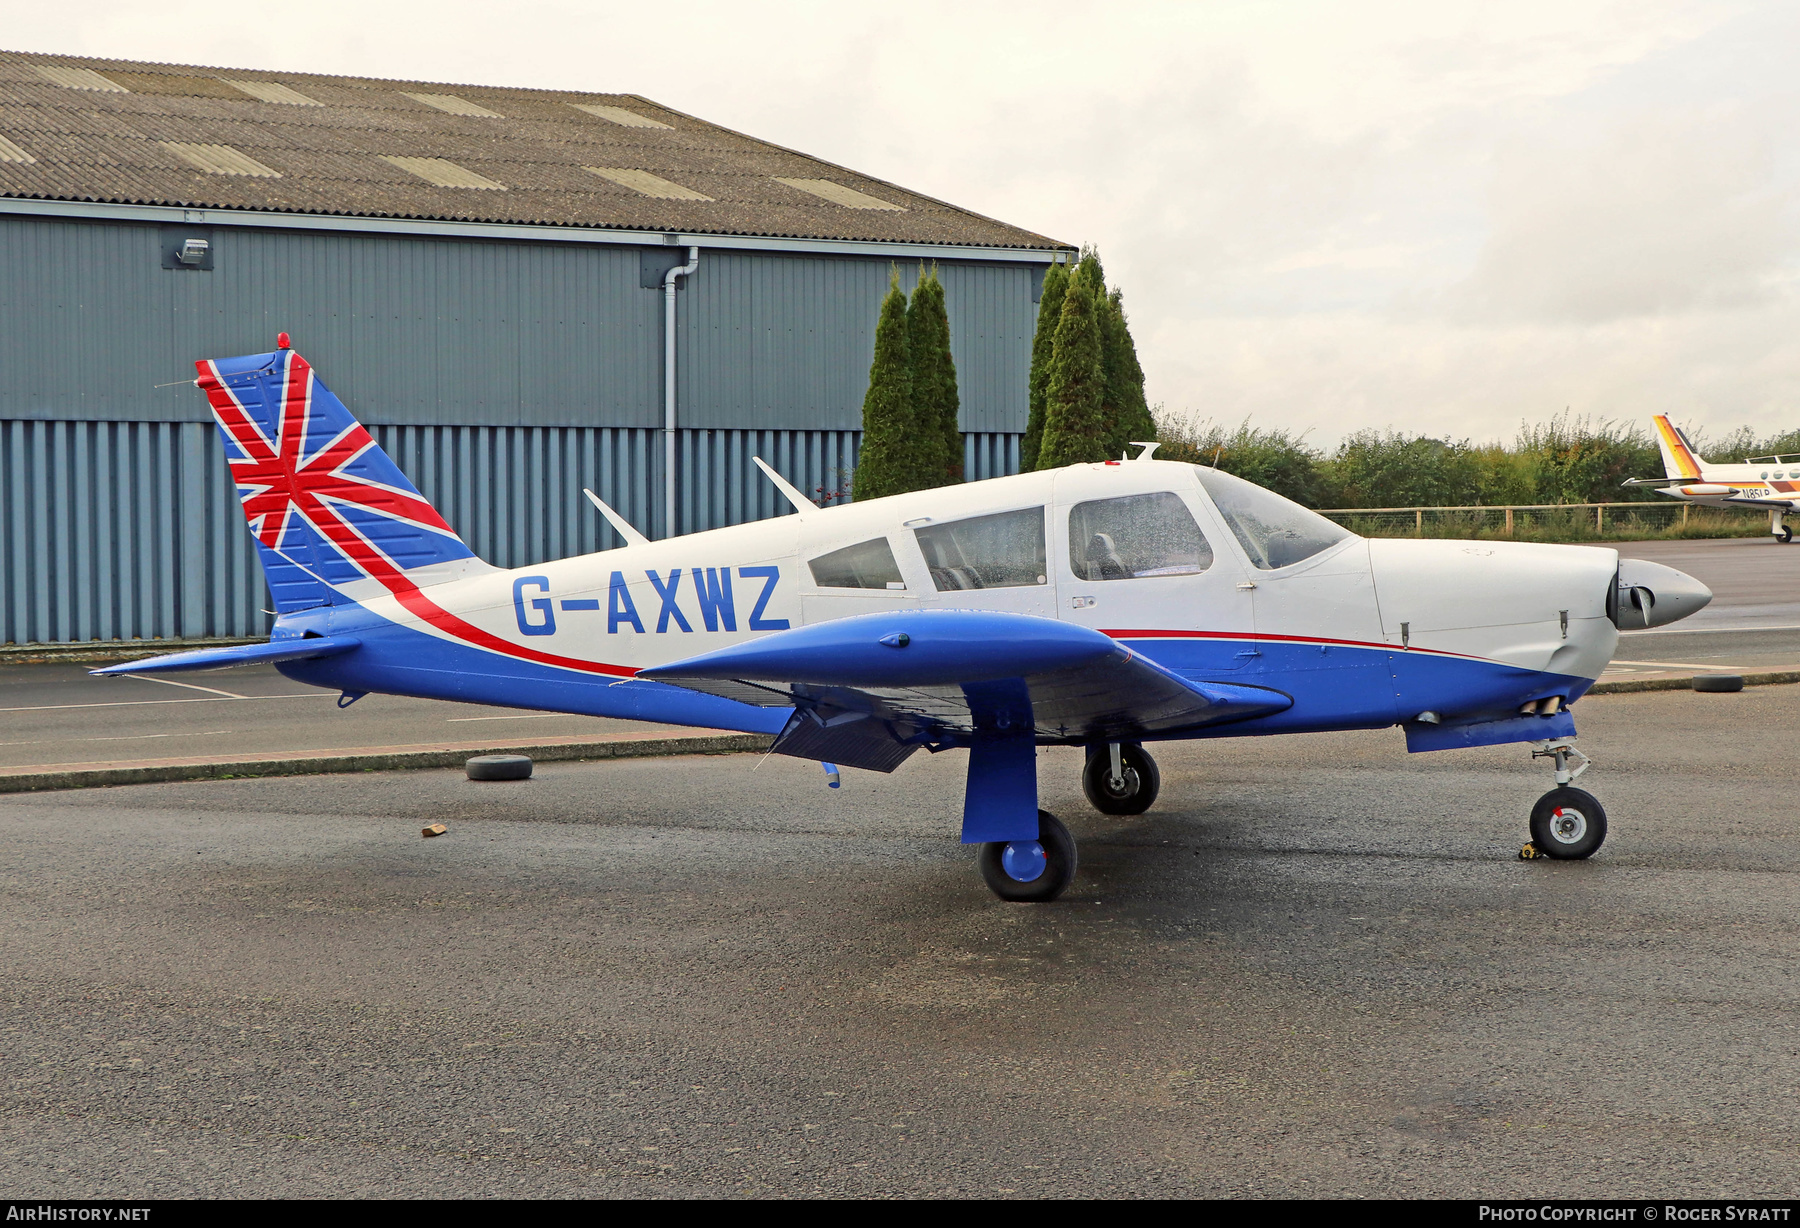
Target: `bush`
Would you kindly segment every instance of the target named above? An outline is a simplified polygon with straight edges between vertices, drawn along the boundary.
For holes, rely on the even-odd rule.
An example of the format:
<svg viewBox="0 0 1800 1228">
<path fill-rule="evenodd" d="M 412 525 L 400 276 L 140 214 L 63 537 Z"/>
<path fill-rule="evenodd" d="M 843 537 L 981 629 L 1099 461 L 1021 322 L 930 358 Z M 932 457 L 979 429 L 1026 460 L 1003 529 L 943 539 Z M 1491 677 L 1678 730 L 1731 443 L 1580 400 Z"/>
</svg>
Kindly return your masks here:
<svg viewBox="0 0 1800 1228">
<path fill-rule="evenodd" d="M 1304 436 L 1252 427 L 1247 419 L 1232 431 L 1210 421 L 1196 424 L 1167 416 L 1159 406 L 1155 415 L 1160 443 L 1156 458 L 1213 466 L 1268 488 L 1308 507 L 1322 507 L 1327 488 L 1321 466 L 1322 454 L 1304 443 Z"/>
</svg>

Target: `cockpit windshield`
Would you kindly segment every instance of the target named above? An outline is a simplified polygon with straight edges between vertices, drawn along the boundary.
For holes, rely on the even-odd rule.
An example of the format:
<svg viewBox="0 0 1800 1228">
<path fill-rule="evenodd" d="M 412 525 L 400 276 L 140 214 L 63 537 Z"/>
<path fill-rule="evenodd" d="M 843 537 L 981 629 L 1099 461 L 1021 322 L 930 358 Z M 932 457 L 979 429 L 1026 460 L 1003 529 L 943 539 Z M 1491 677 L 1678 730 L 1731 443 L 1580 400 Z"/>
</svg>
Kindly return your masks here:
<svg viewBox="0 0 1800 1228">
<path fill-rule="evenodd" d="M 1347 529 L 1275 493 L 1217 469 L 1196 466 L 1200 481 L 1256 568 L 1269 571 L 1303 561 L 1353 535 Z"/>
</svg>

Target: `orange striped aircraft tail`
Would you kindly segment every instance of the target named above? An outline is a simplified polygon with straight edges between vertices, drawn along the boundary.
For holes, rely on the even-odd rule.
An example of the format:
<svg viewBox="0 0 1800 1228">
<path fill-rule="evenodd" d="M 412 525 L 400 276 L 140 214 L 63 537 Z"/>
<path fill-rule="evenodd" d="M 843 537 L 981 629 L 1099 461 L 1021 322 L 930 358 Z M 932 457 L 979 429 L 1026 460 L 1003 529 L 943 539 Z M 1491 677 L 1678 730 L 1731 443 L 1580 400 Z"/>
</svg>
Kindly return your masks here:
<svg viewBox="0 0 1800 1228">
<path fill-rule="evenodd" d="M 1694 480 L 1703 477 L 1704 460 L 1700 458 L 1683 432 L 1664 415 L 1655 415 L 1653 419 L 1666 474 L 1671 478 Z"/>
</svg>

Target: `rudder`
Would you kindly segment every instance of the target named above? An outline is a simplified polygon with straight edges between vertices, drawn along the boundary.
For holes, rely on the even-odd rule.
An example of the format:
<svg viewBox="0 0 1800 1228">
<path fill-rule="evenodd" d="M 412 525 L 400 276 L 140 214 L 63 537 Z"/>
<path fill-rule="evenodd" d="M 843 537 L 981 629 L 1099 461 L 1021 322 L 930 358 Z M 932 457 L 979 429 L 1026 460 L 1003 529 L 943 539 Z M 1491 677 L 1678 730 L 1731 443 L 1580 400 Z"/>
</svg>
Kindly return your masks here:
<svg viewBox="0 0 1800 1228">
<path fill-rule="evenodd" d="M 320 379 L 306 360 L 288 346 L 283 333 L 281 347 L 272 353 L 197 362 L 198 384 L 208 396 L 248 526 L 257 545 L 278 615 L 316 606 L 342 604 L 385 592 L 400 593 L 488 570 Z"/>
</svg>

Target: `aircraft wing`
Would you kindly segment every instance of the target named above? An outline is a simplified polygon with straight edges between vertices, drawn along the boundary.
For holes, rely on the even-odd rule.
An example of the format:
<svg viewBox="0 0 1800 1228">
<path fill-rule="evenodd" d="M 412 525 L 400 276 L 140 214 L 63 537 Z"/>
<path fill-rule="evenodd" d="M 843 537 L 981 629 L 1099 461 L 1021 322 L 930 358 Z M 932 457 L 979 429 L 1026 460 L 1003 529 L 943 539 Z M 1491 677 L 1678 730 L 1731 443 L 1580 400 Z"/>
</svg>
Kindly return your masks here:
<svg viewBox="0 0 1800 1228">
<path fill-rule="evenodd" d="M 761 706 L 792 706 L 797 709 L 772 749 L 785 754 L 890 772 L 922 745 L 936 750 L 998 738 L 1074 743 L 1128 740 L 1281 711 L 1293 704 L 1286 694 L 1265 688 L 1185 679 L 1096 631 L 1030 615 L 968 610 L 907 610 L 850 617 L 776 633 L 751 642 L 643 671 L 637 676 Z"/>
</svg>

